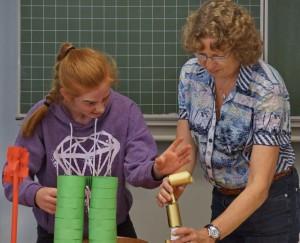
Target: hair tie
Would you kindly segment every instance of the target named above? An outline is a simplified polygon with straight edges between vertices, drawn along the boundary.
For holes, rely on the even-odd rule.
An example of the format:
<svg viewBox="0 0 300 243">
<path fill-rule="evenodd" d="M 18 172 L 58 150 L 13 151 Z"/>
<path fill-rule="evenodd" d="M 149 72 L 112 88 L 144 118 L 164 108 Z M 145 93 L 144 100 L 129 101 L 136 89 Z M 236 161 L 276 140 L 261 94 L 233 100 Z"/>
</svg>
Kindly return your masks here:
<svg viewBox="0 0 300 243">
<path fill-rule="evenodd" d="M 48 107 L 50 106 L 50 103 L 46 100 L 45 99 L 44 104 L 47 108 Z"/>
<path fill-rule="evenodd" d="M 73 49 L 75 49 L 75 47 L 73 46 L 71 46 L 68 48 L 67 49 L 65 52 L 65 56 Z"/>
</svg>

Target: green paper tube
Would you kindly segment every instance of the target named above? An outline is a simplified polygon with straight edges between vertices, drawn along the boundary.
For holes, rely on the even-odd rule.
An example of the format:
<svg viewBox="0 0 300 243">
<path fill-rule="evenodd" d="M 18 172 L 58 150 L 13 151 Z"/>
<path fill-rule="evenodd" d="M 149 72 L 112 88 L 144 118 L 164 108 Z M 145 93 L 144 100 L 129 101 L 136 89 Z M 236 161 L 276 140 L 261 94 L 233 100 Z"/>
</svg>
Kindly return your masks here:
<svg viewBox="0 0 300 243">
<path fill-rule="evenodd" d="M 67 198 L 63 197 L 59 197 L 57 201 L 57 207 L 61 207 L 76 208 L 83 208 L 84 206 L 84 201 L 85 203 L 84 197 L 78 198 L 73 198 L 69 197 Z"/>
<path fill-rule="evenodd" d="M 83 176 L 58 176 L 57 181 L 57 204 L 55 218 L 54 243 L 64 242 L 68 242 L 73 243 L 82 242 L 83 228 L 84 197 L 84 193 L 86 178 Z"/>
<path fill-rule="evenodd" d="M 116 243 L 117 228 L 116 223 L 116 201 L 118 181 L 116 177 L 92 177 L 91 200 L 91 206 L 89 210 L 89 235 L 90 243 Z"/>
<path fill-rule="evenodd" d="M 109 188 L 117 188 L 118 184 L 118 179 L 117 177 L 105 176 L 95 176 L 97 177 L 92 177 L 92 188 L 104 188 L 102 189 Z"/>
<path fill-rule="evenodd" d="M 90 207 L 93 208 L 98 209 L 96 208 L 103 209 L 115 209 L 117 205 L 116 198 L 103 198 L 99 200 L 99 199 L 95 197 L 91 197 Z"/>
</svg>

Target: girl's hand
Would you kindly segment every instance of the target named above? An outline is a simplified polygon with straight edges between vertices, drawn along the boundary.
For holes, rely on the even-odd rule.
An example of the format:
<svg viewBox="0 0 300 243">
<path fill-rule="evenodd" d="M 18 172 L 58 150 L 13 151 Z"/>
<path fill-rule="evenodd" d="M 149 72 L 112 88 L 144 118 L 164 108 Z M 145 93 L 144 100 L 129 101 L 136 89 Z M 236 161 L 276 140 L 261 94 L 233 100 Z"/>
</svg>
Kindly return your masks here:
<svg viewBox="0 0 300 243">
<path fill-rule="evenodd" d="M 185 164 L 189 163 L 190 161 L 191 147 L 189 144 L 183 145 L 183 139 L 181 138 L 177 138 L 160 156 L 156 158 L 153 169 L 156 176 L 158 178 L 168 175 L 174 172 L 180 168 Z"/>
<path fill-rule="evenodd" d="M 56 188 L 48 187 L 42 187 L 36 192 L 35 201 L 36 205 L 41 209 L 45 211 L 50 214 L 55 214 L 56 208 L 56 200 L 57 190 Z"/>
</svg>

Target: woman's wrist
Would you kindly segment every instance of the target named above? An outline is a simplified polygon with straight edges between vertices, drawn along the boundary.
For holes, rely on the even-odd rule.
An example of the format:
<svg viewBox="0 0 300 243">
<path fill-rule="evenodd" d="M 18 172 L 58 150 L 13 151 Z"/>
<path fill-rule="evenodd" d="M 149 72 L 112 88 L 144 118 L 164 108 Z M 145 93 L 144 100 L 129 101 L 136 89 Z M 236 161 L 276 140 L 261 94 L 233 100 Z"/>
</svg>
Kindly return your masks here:
<svg viewBox="0 0 300 243">
<path fill-rule="evenodd" d="M 217 242 L 219 241 L 221 237 L 221 233 L 218 227 L 211 223 L 204 226 L 205 229 L 206 227 L 208 234 L 208 236 L 213 239 L 214 239 L 216 243 Z"/>
</svg>

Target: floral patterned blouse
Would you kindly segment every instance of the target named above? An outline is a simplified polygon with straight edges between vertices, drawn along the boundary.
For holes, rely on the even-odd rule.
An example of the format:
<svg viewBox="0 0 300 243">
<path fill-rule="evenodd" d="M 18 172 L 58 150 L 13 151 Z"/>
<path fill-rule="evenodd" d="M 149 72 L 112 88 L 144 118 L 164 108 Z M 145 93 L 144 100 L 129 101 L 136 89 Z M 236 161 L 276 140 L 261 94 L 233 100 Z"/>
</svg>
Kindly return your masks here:
<svg viewBox="0 0 300 243">
<path fill-rule="evenodd" d="M 280 147 L 280 153 L 277 163 L 276 174 L 284 170 L 295 163 L 295 154 L 291 144 L 290 112 L 289 95 L 281 76 L 274 68 L 262 61 L 254 65 L 241 67 L 235 87 L 225 99 L 220 112 L 220 118 L 216 119 L 215 96 L 215 86 L 213 77 L 198 63 L 196 58 L 192 58 L 183 65 L 180 76 L 179 89 L 179 118 L 188 120 L 192 136 L 198 147 L 198 158 L 208 180 L 217 187 L 236 188 L 245 187 L 248 179 L 248 171 L 250 158 L 253 145 L 271 145 Z"/>
</svg>

